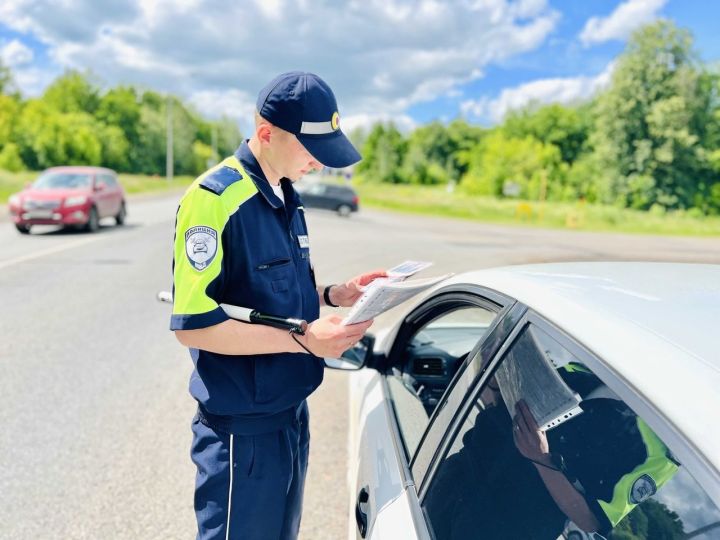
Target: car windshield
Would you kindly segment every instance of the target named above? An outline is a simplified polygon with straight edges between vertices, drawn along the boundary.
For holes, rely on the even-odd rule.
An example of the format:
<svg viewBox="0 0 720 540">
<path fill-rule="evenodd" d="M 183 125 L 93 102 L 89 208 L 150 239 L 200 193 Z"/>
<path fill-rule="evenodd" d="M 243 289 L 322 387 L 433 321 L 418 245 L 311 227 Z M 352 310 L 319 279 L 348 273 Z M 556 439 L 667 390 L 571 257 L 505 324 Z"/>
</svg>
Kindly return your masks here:
<svg viewBox="0 0 720 540">
<path fill-rule="evenodd" d="M 33 184 L 33 188 L 38 189 L 75 188 L 88 188 L 91 184 L 91 175 L 84 173 L 46 173 L 40 176 Z"/>
</svg>

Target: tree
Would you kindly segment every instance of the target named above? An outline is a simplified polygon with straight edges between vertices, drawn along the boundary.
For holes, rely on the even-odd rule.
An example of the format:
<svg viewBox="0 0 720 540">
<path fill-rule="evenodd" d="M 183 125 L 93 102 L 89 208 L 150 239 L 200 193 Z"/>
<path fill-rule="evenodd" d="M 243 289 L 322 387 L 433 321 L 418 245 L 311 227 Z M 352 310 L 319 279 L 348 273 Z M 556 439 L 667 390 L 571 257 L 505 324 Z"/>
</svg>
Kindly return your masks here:
<svg viewBox="0 0 720 540">
<path fill-rule="evenodd" d="M 149 92 L 145 92 L 142 99 L 138 129 L 138 143 L 130 148 L 131 171 L 146 174 L 162 174 L 165 169 L 166 135 L 164 108 L 161 112 L 160 107 L 163 102 L 154 100 L 155 94 L 148 96 Z"/>
<path fill-rule="evenodd" d="M 397 183 L 402 181 L 399 171 L 400 166 L 404 158 L 406 150 L 406 142 L 392 122 L 385 126 L 379 122 L 371 130 L 363 147 L 362 154 L 364 158 L 357 166 L 357 172 L 365 178 L 371 181 Z"/>
<path fill-rule="evenodd" d="M 407 147 L 401 171 L 401 176 L 405 182 L 424 184 L 442 184 L 450 181 L 457 182 L 466 169 L 462 154 L 477 144 L 480 138 L 481 129 L 469 127 L 463 120 L 455 120 L 448 127 L 436 121 L 420 127 L 413 131 L 407 140 Z"/>
<path fill-rule="evenodd" d="M 500 129 L 483 139 L 472 154 L 468 171 L 461 183 L 461 188 L 468 193 L 503 197 L 506 189 L 512 185 L 516 187 L 521 198 L 537 199 L 542 198 L 562 198 L 564 194 L 564 173 L 558 148 L 550 144 L 544 144 L 531 136 L 520 139 L 506 137 Z"/>
<path fill-rule="evenodd" d="M 104 125 L 99 129 L 98 136 L 102 150 L 102 157 L 101 161 L 104 166 L 121 171 L 127 171 L 129 168 L 129 153 L 130 145 L 123 130 L 119 127 L 115 125 Z"/>
<path fill-rule="evenodd" d="M 570 108 L 557 104 L 553 104 L 534 110 L 527 108 L 509 113 L 502 127 L 508 137 L 520 138 L 531 136 L 540 141 L 547 144 L 553 144 L 559 148 L 562 160 L 569 164 L 575 162 L 583 151 L 591 126 L 591 116 L 587 106 L 575 108 Z"/>
<path fill-rule="evenodd" d="M 7 67 L 3 65 L 2 61 L 0 61 L 0 94 L 5 94 L 9 92 L 13 83 L 13 80 L 11 70 Z"/>
<path fill-rule="evenodd" d="M 223 117 L 218 121 L 214 122 L 216 127 L 217 139 L 217 147 L 218 153 L 221 158 L 225 156 L 230 155 L 235 151 L 242 141 L 243 137 L 239 129 L 237 122 L 227 117 Z"/>
<path fill-rule="evenodd" d="M 4 94 L 0 94 L 0 148 L 13 141 L 15 128 L 21 109 L 19 101 L 15 98 Z"/>
<path fill-rule="evenodd" d="M 682 521 L 677 514 L 655 499 L 648 499 L 634 509 L 620 521 L 609 536 L 610 540 L 643 540 L 647 539 L 658 540 L 680 540 L 686 537 Z"/>
<path fill-rule="evenodd" d="M 69 70 L 55 80 L 45 91 L 43 97 L 45 104 L 59 112 L 66 113 L 82 112 L 93 114 L 96 112 L 100 100 L 98 90 L 91 82 L 88 76 L 84 75 L 77 71 Z"/>
<path fill-rule="evenodd" d="M 709 119 L 711 99 L 703 82 L 696 57 L 691 48 L 691 36 L 687 31 L 678 29 L 669 21 L 658 21 L 639 30 L 632 36 L 614 71 L 611 86 L 598 100 L 597 128 L 592 142 L 605 175 L 599 184 L 599 193 L 605 201 L 646 210 L 656 203 L 668 208 L 687 208 L 694 204 L 697 193 L 704 190 L 711 171 L 701 142 Z"/>
<path fill-rule="evenodd" d="M 475 149 L 486 133 L 486 130 L 480 127 L 471 125 L 462 119 L 456 119 L 448 124 L 447 131 L 452 143 L 454 150 L 452 157 L 453 180 L 459 181 L 466 173 L 470 164 L 472 151 Z"/>
<path fill-rule="evenodd" d="M 25 167 L 20 156 L 19 148 L 17 144 L 11 142 L 2 146 L 0 152 L 0 169 L 12 172 L 17 172 L 23 170 Z"/>
<path fill-rule="evenodd" d="M 137 145 L 139 140 L 139 126 L 141 115 L 141 105 L 139 97 L 136 90 L 131 87 L 117 87 L 110 90 L 100 97 L 96 113 L 97 119 L 109 126 L 115 126 L 119 128 L 130 145 Z"/>
</svg>

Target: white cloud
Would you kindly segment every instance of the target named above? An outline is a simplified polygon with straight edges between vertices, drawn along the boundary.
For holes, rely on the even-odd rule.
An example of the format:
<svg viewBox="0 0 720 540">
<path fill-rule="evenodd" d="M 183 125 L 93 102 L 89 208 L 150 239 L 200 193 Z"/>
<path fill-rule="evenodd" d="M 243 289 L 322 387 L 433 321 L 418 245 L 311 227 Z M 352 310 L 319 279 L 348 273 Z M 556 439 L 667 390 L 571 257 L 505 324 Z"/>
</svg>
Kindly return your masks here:
<svg viewBox="0 0 720 540">
<path fill-rule="evenodd" d="M 666 4 L 668 0 L 628 0 L 621 4 L 607 17 L 592 17 L 586 23 L 580 35 L 581 42 L 586 46 L 613 40 L 622 40 L 628 37 L 632 31 L 656 18 L 659 10 Z"/>
<path fill-rule="evenodd" d="M 13 39 L 13 40 L 5 44 L 0 47 L 0 59 L 4 65 L 13 68 L 27 64 L 32 61 L 34 56 L 32 50 L 17 39 Z"/>
<path fill-rule="evenodd" d="M 223 96 L 218 107 L 231 108 L 228 100 L 239 99 L 237 110 L 247 109 L 243 96 L 255 96 L 261 87 L 278 73 L 293 69 L 311 70 L 326 79 L 336 92 L 344 119 L 368 112 L 393 116 L 403 115 L 409 106 L 455 92 L 461 85 L 481 76 L 485 66 L 537 48 L 555 28 L 560 15 L 549 6 L 548 0 L 348 0 L 341 2 L 326 0 L 257 0 L 253 2 L 220 2 L 208 0 L 134 0 L 64 0 L 60 2 L 29 0 L 4 0 L 0 5 L 0 23 L 18 31 L 31 32 L 48 46 L 48 55 L 61 68 L 89 69 L 109 85 L 130 84 L 176 93 L 212 110 L 208 95 Z"/>
<path fill-rule="evenodd" d="M 375 124 L 380 122 L 386 124 L 392 122 L 398 130 L 404 133 L 408 133 L 412 131 L 417 127 L 417 123 L 407 114 L 399 114 L 395 115 L 385 114 L 358 114 L 341 118 L 342 129 L 346 134 L 358 128 L 367 130 Z"/>
<path fill-rule="evenodd" d="M 24 93 L 29 96 L 39 96 L 59 73 L 33 67 L 21 67 L 12 71 L 13 81 L 18 88 L 22 88 Z"/>
<path fill-rule="evenodd" d="M 519 109 L 532 104 L 569 103 L 580 101 L 588 98 L 609 83 L 615 65 L 613 61 L 601 73 L 594 77 L 582 76 L 571 78 L 557 78 L 537 80 L 512 88 L 504 89 L 497 98 L 482 97 L 476 100 L 468 100 L 461 103 L 461 112 L 464 116 L 481 120 L 489 120 L 494 123 L 500 122 L 509 111 Z"/>
<path fill-rule="evenodd" d="M 255 97 L 244 91 L 233 89 L 228 90 L 202 90 L 191 94 L 188 99 L 189 103 L 206 118 L 216 119 L 220 117 L 226 117 L 235 120 L 238 124 L 242 133 L 246 135 L 254 131 Z"/>
</svg>

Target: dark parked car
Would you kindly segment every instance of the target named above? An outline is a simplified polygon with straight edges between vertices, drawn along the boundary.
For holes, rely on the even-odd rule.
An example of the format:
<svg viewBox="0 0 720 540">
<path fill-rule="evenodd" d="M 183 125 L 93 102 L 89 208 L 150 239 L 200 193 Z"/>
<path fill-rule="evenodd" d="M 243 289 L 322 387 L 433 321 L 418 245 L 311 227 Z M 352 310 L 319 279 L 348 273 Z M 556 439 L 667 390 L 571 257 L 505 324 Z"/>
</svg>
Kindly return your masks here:
<svg viewBox="0 0 720 540">
<path fill-rule="evenodd" d="M 355 192 L 351 187 L 342 185 L 321 183 L 314 183 L 302 189 L 301 194 L 302 200 L 306 207 L 311 208 L 319 208 L 337 211 L 340 216 L 347 217 L 353 212 L 358 211 L 359 198 Z"/>
<path fill-rule="evenodd" d="M 30 185 L 21 192 L 10 197 L 9 208 L 14 225 L 20 233 L 27 234 L 33 225 L 56 225 L 82 227 L 91 232 L 98 230 L 100 218 L 112 217 L 118 225 L 123 225 L 126 215 L 126 206 L 124 190 L 119 183 L 115 172 L 107 168 L 78 166 L 76 167 L 54 167 L 45 171 Z"/>
</svg>

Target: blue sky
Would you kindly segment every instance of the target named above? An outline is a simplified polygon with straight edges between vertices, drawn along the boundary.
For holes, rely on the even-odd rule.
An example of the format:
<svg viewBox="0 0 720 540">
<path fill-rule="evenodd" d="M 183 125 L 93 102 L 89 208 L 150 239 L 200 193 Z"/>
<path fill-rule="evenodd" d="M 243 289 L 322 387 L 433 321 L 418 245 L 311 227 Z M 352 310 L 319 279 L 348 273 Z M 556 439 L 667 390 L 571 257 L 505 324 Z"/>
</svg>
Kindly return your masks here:
<svg viewBox="0 0 720 540">
<path fill-rule="evenodd" d="M 342 124 L 346 129 L 380 120 L 393 120 L 404 130 L 435 119 L 447 121 L 460 116 L 485 126 L 501 121 L 507 111 L 533 102 L 573 102 L 587 98 L 609 82 L 615 57 L 623 50 L 629 33 L 642 24 L 664 16 L 694 33 L 696 49 L 705 62 L 720 61 L 720 42 L 712 23 L 720 18 L 720 3 L 695 0 L 443 0 L 247 0 L 241 3 L 206 0 L 71 0 L 58 2 L 31 0 L 4 0 L 0 8 L 0 59 L 12 68 L 17 85 L 26 96 L 37 95 L 66 68 L 90 70 L 103 85 L 131 84 L 180 95 L 207 116 L 228 115 L 247 127 L 257 91 L 276 74 L 293 68 L 314 71 L 330 82 L 339 99 Z"/>
</svg>

